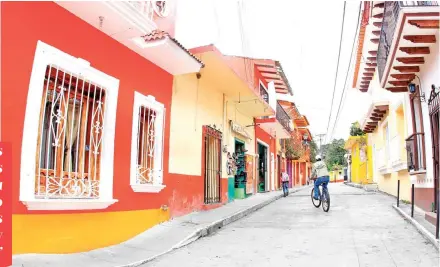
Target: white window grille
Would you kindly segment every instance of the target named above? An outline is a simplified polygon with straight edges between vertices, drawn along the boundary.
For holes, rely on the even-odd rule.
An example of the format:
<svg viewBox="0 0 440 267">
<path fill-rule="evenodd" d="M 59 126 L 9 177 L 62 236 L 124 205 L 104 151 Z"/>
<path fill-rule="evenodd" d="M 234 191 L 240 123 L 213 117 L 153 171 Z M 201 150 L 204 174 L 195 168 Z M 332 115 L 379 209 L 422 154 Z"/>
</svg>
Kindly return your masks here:
<svg viewBox="0 0 440 267">
<path fill-rule="evenodd" d="M 20 200 L 26 204 L 28 209 L 41 210 L 62 210 L 103 209 L 116 202 L 112 197 L 113 175 L 113 158 L 114 136 L 117 96 L 119 81 L 90 67 L 89 63 L 66 54 L 42 42 L 38 42 L 30 82 L 23 134 L 21 169 Z"/>
<path fill-rule="evenodd" d="M 166 112 L 163 104 L 157 101 L 151 96 L 145 96 L 137 92 L 134 97 L 133 118 L 132 132 L 131 173 L 130 183 L 135 192 L 145 192 L 156 193 L 161 191 L 165 186 L 163 183 L 163 164 L 164 120 Z"/>
</svg>

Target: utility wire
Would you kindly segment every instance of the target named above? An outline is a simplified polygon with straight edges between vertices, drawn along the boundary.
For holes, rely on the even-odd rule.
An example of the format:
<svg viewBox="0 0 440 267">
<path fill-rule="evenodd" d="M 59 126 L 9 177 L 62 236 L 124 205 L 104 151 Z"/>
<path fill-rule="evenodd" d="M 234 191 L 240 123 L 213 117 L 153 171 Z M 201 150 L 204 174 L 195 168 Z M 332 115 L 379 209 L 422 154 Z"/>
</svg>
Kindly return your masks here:
<svg viewBox="0 0 440 267">
<path fill-rule="evenodd" d="M 332 96 L 331 107 L 329 114 L 328 123 L 326 133 L 328 136 L 329 125 L 330 127 L 331 116 L 333 108 L 334 99 L 337 82 L 338 73 L 339 67 L 339 63 L 340 59 L 342 42 L 343 38 L 344 26 L 345 18 L 346 2 L 344 1 L 343 11 L 343 15 L 342 22 L 340 38 L 338 56 L 336 70 L 334 83 L 334 87 Z"/>
<path fill-rule="evenodd" d="M 358 22 L 357 26 L 353 40 L 352 48 L 350 58 L 349 64 L 347 68 L 346 74 L 343 91 L 341 95 L 337 113 L 334 124 L 333 125 L 332 130 L 329 142 L 333 136 L 339 117 L 340 112 L 342 103 L 345 103 L 345 97 L 344 97 L 347 87 L 347 82 L 349 75 L 349 74 L 351 67 L 353 56 L 355 50 L 356 40 L 356 36 L 357 38 L 360 22 L 360 20 L 362 1 L 359 6 L 358 17 Z"/>
<path fill-rule="evenodd" d="M 248 61 L 246 55 L 246 39 L 244 31 L 243 19 L 242 15 L 243 9 L 242 5 L 243 6 L 241 1 L 238 1 L 237 4 L 238 19 L 240 36 L 241 42 L 241 47 L 245 72 L 245 77 L 247 81 L 250 80 L 248 77 L 249 72 L 248 74 L 247 61 Z"/>
</svg>

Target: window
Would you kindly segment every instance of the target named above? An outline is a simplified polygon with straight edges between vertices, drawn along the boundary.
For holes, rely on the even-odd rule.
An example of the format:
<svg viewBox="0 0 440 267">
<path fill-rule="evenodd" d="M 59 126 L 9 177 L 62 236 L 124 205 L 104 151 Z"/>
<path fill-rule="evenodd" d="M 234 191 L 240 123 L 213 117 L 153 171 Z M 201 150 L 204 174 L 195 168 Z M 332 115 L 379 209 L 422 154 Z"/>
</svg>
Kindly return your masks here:
<svg viewBox="0 0 440 267">
<path fill-rule="evenodd" d="M 136 91 L 134 100 L 132 134 L 131 175 L 130 181 L 132 189 L 136 192 L 145 192 L 156 193 L 161 191 L 165 186 L 163 183 L 163 141 L 165 108 L 163 104 L 156 101 L 154 97 L 150 96 L 144 96 Z"/>
<path fill-rule="evenodd" d="M 268 91 L 264 85 L 260 80 L 259 83 L 259 89 L 260 95 L 266 103 L 269 103 L 269 95 Z"/>
<path fill-rule="evenodd" d="M 36 175 L 36 182 L 35 193 L 37 198 L 99 198 L 100 171 L 101 169 L 102 135 L 104 127 L 105 89 L 82 79 L 53 65 L 47 67 L 45 76 L 43 96 L 41 105 L 43 109 L 40 113 L 39 132 L 40 136 L 37 145 L 37 159 L 38 165 Z"/>
<path fill-rule="evenodd" d="M 83 60 L 72 57 L 42 42 L 38 42 L 30 81 L 23 134 L 21 169 L 20 199 L 30 210 L 66 210 L 103 209 L 116 202 L 112 197 L 113 173 L 113 149 L 117 94 L 119 81 L 90 67 L 89 63 Z"/>
<path fill-rule="evenodd" d="M 386 124 L 385 125 L 384 129 L 385 139 L 384 137 L 385 142 L 385 146 L 386 160 L 389 161 L 390 157 L 390 138 L 389 127 L 388 123 Z"/>
<path fill-rule="evenodd" d="M 426 167 L 425 160 L 425 142 L 423 120 L 423 116 L 420 95 L 420 90 L 419 86 L 416 86 L 416 92 L 410 96 L 410 103 L 412 122 L 413 133 L 406 139 L 407 148 L 408 168 L 411 171 L 425 171 Z"/>
</svg>

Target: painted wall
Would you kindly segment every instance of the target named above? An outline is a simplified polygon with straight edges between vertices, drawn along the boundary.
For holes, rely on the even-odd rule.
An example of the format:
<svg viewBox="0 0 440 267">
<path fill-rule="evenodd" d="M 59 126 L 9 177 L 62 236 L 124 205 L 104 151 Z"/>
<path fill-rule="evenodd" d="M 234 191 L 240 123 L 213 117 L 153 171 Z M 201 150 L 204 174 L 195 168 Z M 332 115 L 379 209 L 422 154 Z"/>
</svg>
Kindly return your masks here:
<svg viewBox="0 0 440 267">
<path fill-rule="evenodd" d="M 432 52 L 425 57 L 425 64 L 420 66 L 420 72 L 419 76 L 422 83 L 420 87 L 424 92 L 427 99 L 429 98 L 431 91 L 431 85 L 434 84 L 439 87 L 440 83 L 440 64 L 439 59 L 440 55 L 439 48 L 439 44 L 437 41 L 433 48 L 431 48 Z M 432 141 L 430 123 L 429 113 L 429 109 L 427 103 L 422 103 L 423 122 L 425 135 L 426 169 L 427 168 L 426 176 L 424 180 L 420 180 L 415 184 L 416 188 L 434 188 L 434 176 L 432 156 Z M 439 41 L 439 33 L 437 30 L 436 37 Z M 416 78 L 413 82 L 419 82 Z M 412 134 L 412 128 L 410 132 Z"/>
<path fill-rule="evenodd" d="M 373 180 L 373 176 L 371 164 L 372 164 L 372 160 L 368 158 L 371 153 L 371 147 L 368 143 L 368 138 L 367 140 L 367 144 L 365 148 L 361 148 L 359 141 L 360 137 L 356 137 L 350 136 L 346 144 L 346 148 L 350 151 L 351 155 L 351 180 L 353 183 L 364 184 L 371 183 Z M 366 153 L 361 155 L 362 150 Z"/>
<path fill-rule="evenodd" d="M 85 251 L 120 243 L 173 216 L 187 213 L 200 203 L 200 176 L 168 174 L 168 161 L 171 100 L 173 77 L 155 65 L 52 2 L 2 2 L 1 16 L 2 20 L 2 92 L 1 105 L 3 110 L 1 120 L 2 128 L 7 130 L 2 133 L 3 141 L 12 142 L 13 150 L 13 214 L 13 253 L 67 253 Z M 38 39 L 68 54 L 88 60 L 91 66 L 120 80 L 116 125 L 114 161 L 114 198 L 120 200 L 106 210 L 92 211 L 30 211 L 18 200 L 19 192 L 20 155 L 25 111 L 29 82 L 36 46 Z M 158 194 L 134 193 L 130 185 L 130 172 L 129 168 L 134 90 L 146 95 L 151 94 L 167 108 L 165 123 L 164 146 L 164 183 L 167 187 Z M 161 205 L 168 205 L 171 209 L 167 212 L 160 209 Z"/>
<path fill-rule="evenodd" d="M 229 126 L 226 122 L 226 117 L 227 99 L 223 94 L 207 76 L 202 74 L 199 80 L 195 74 L 189 74 L 177 76 L 174 79 L 172 94 L 172 104 L 170 134 L 170 157 L 169 172 L 175 174 L 185 176 L 192 180 L 193 194 L 186 197 L 187 204 L 183 212 L 178 209 L 171 209 L 179 214 L 172 213 L 171 216 L 185 214 L 187 210 L 191 211 L 201 209 L 204 205 L 203 201 L 204 187 L 204 173 L 202 173 L 202 164 L 204 157 L 202 152 L 203 146 L 202 134 L 204 125 L 209 125 L 214 126 L 223 133 L 223 144 L 227 144 L 230 136 Z M 228 198 L 228 177 L 226 169 L 227 154 L 222 153 L 221 171 L 222 169 L 221 190 L 222 203 L 226 202 Z"/>
<path fill-rule="evenodd" d="M 223 102 L 223 94 L 214 88 L 212 82 L 203 76 L 198 80 L 195 74 L 188 74 L 175 77 L 173 87 L 170 135 L 170 157 L 169 172 L 174 173 L 188 175 L 202 176 L 202 127 L 205 125 L 215 125 L 224 133 Z M 223 156 L 223 163 L 226 159 L 225 154 Z M 223 177 L 226 177 L 226 172 L 223 172 Z"/>
<path fill-rule="evenodd" d="M 434 201 L 434 190 L 432 189 L 434 186 L 434 174 L 432 156 L 432 141 L 429 116 L 429 109 L 427 103 L 422 103 L 423 122 L 425 135 L 426 170 L 426 175 L 420 175 L 415 181 L 415 204 L 427 211 L 431 211 L 431 205 Z M 431 49 L 431 53 L 425 57 L 425 64 L 420 66 L 420 79 L 422 83 L 420 87 L 424 91 L 426 98 L 429 98 L 431 90 L 431 85 L 434 84 L 439 87 L 440 83 L 440 64 L 439 60 L 440 55 L 438 42 L 437 41 Z M 408 132 L 412 134 L 412 125 L 408 124 Z M 409 96 L 405 102 L 406 106 L 409 107 Z M 440 36 L 438 30 L 436 36 L 436 41 Z M 417 78 L 413 82 L 418 83 Z M 411 120 L 411 114 L 408 114 L 408 115 Z"/>
<path fill-rule="evenodd" d="M 411 201 L 411 181 L 408 171 L 405 169 L 398 171 L 394 170 L 392 164 L 393 158 L 392 154 L 397 153 L 404 164 L 406 165 L 405 134 L 406 123 L 403 106 L 402 104 L 398 104 L 394 101 L 390 106 L 387 114 L 375 130 L 370 136 L 372 141 L 375 145 L 376 150 L 375 153 L 376 157 L 375 159 L 374 178 L 377 183 L 380 190 L 394 196 L 397 196 L 397 184 L 400 179 L 400 198 L 407 201 Z M 380 149 L 385 149 L 386 139 L 386 132 L 385 127 L 387 126 L 389 130 L 390 146 L 390 157 L 385 156 L 381 158 L 380 155 Z M 392 142 L 398 139 L 399 146 L 393 147 Z M 385 171 L 380 172 L 379 167 L 384 166 Z M 378 162 L 382 160 L 384 162 Z"/>
</svg>

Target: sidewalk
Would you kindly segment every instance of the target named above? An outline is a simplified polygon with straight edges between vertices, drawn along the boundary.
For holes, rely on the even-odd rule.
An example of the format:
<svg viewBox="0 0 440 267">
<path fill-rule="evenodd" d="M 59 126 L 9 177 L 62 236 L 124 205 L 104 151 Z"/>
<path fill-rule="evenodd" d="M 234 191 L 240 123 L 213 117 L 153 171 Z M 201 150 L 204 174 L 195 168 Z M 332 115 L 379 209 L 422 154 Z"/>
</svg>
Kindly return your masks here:
<svg viewBox="0 0 440 267">
<path fill-rule="evenodd" d="M 123 243 L 117 245 L 82 253 L 66 254 L 31 254 L 17 255 L 13 257 L 13 266 L 20 267 L 76 267 L 80 266 L 107 267 L 131 267 L 138 266 L 152 260 L 157 257 L 186 245 L 202 237 L 210 234 L 222 227 L 248 215 L 282 197 L 282 190 L 255 195 L 249 198 L 241 200 L 236 200 L 228 204 L 212 210 L 192 213 L 158 225 Z M 291 193 L 310 187 L 310 186 L 289 189 Z"/>
<path fill-rule="evenodd" d="M 414 212 L 414 216 L 415 217 L 411 218 L 411 204 L 407 204 L 401 201 L 398 208 L 396 204 L 393 204 L 393 208 L 406 220 L 414 226 L 420 233 L 423 236 L 430 242 L 438 249 L 439 247 L 439 241 L 435 239 L 435 226 L 430 223 L 425 219 L 425 215 L 423 211 L 415 207 Z M 346 185 L 357 188 L 362 189 L 366 191 L 374 191 L 376 190 L 369 190 L 368 188 L 358 184 L 350 183 L 345 183 Z M 396 199 L 397 198 L 381 191 L 377 190 L 376 191 Z"/>
<path fill-rule="evenodd" d="M 347 182 L 342 182 L 346 185 L 357 188 L 362 189 L 369 192 L 377 192 L 379 191 L 377 185 L 375 184 L 363 184 L 365 185 L 355 183 Z"/>
<path fill-rule="evenodd" d="M 411 218 L 411 204 L 407 204 L 400 202 L 398 208 L 394 203 L 393 208 L 402 216 L 408 221 L 427 239 L 434 245 L 439 249 L 439 241 L 435 239 L 435 230 L 436 232 L 435 226 L 430 223 L 426 220 L 425 221 L 425 216 L 424 212 L 416 208 L 414 210 L 414 216 L 415 217 Z"/>
</svg>

